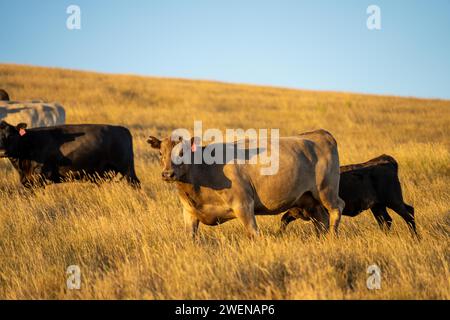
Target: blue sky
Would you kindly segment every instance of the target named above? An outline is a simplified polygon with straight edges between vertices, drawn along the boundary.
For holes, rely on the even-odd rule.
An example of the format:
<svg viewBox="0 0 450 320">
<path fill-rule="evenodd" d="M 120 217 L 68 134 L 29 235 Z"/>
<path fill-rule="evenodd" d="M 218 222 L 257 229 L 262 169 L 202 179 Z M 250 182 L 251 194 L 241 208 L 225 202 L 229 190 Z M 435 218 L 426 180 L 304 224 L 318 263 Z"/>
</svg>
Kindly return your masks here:
<svg viewBox="0 0 450 320">
<path fill-rule="evenodd" d="M 225 81 L 310 89 L 443 98 L 450 99 L 450 0 L 370 0 L 267 1 L 263 0 L 126 0 L 39 0 L 0 0 L 0 63 L 13 63 L 60 67 L 104 72 Z M 81 30 L 67 30 L 66 25 L 66 9 L 71 3 L 81 7 Z M 366 28 L 367 8 L 372 3 L 381 8 L 381 31 L 371 31 Z"/>
</svg>

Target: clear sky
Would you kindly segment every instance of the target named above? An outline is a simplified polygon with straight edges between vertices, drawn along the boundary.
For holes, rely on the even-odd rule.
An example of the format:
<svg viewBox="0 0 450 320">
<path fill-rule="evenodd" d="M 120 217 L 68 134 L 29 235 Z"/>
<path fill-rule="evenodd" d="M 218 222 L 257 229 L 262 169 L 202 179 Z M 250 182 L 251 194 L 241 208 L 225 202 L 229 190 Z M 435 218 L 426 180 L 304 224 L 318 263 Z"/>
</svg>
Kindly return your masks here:
<svg viewBox="0 0 450 320">
<path fill-rule="evenodd" d="M 215 80 L 231 82 L 261 84 L 297 88 L 443 98 L 450 99 L 450 0 L 312 0 L 308 1 L 294 0 L 124 0 L 39 0 L 0 0 L 0 63 L 13 63 L 60 67 L 105 72 Z M 66 29 L 66 7 L 76 3 L 81 9 L 81 30 Z M 381 8 L 381 30 L 368 30 L 366 9 L 373 3 Z"/>
</svg>

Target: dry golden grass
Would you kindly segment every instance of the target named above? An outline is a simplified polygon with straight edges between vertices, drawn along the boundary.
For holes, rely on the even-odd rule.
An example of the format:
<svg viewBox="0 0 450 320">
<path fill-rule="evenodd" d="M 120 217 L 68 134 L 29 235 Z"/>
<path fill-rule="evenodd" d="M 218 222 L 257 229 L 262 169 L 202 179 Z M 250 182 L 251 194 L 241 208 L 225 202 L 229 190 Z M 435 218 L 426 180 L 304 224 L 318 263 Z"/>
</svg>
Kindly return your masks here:
<svg viewBox="0 0 450 320">
<path fill-rule="evenodd" d="M 143 192 L 136 192 L 123 183 L 106 184 L 100 187 L 79 183 L 51 186 L 31 194 L 23 193 L 16 173 L 6 159 L 0 162 L 0 298 L 13 299 L 135 299 L 403 299 L 450 299 L 449 245 L 450 225 L 450 101 L 414 99 L 325 92 L 301 91 L 197 81 L 97 74 L 55 69 L 5 65 L 0 65 L 0 87 L 6 89 L 13 99 L 26 100 L 37 98 L 60 102 L 66 107 L 68 123 L 112 123 L 128 126 L 133 132 L 137 173 L 143 184 Z M 145 142 L 149 134 L 166 134 L 178 127 L 192 128 L 194 120 L 202 120 L 205 128 L 280 128 L 281 135 L 290 135 L 317 128 L 327 128 L 338 140 L 342 164 L 361 162 L 383 153 L 391 154 L 399 161 L 405 201 L 415 206 L 418 227 L 423 239 L 418 243 L 412 240 L 403 221 L 393 212 L 394 223 L 392 233 L 387 236 L 379 230 L 370 212 L 366 212 L 355 218 L 343 217 L 340 238 L 334 242 L 316 239 L 311 224 L 299 221 L 291 224 L 284 235 L 277 234 L 281 216 L 257 217 L 263 236 L 256 241 L 248 240 L 237 220 L 215 227 L 201 226 L 201 241 L 194 243 L 184 235 L 180 204 L 172 185 L 162 183 L 156 157 Z M 82 290 L 67 290 L 65 270 L 71 264 L 80 265 L 82 273 Z M 382 289 L 370 291 L 366 287 L 366 268 L 373 263 L 379 265 L 382 272 Z"/>
</svg>

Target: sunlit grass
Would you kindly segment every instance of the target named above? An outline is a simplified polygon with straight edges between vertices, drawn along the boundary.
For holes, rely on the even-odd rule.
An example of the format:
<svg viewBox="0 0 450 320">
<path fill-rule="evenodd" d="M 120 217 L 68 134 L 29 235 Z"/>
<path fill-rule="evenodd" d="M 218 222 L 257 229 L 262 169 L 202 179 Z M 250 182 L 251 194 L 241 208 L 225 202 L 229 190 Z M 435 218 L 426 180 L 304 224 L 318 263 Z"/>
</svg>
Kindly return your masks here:
<svg viewBox="0 0 450 320">
<path fill-rule="evenodd" d="M 94 74 L 55 69 L 0 65 L 0 87 L 6 89 L 14 100 L 44 99 L 63 103 L 69 123 L 110 123 L 128 126 L 133 133 L 137 174 L 142 183 L 142 191 L 135 191 L 123 182 L 104 183 L 100 185 L 73 183 L 27 192 L 19 185 L 17 174 L 7 160 L 0 161 L 0 298 L 12 299 L 131 298 L 165 299 L 342 299 L 413 299 L 450 299 L 449 249 L 450 223 L 450 105 L 450 101 L 360 95 L 344 93 L 300 91 L 209 82 Z M 194 243 L 184 234 L 180 204 L 173 186 L 162 182 L 157 158 L 145 142 L 148 135 L 166 135 L 173 129 L 181 127 L 192 129 L 194 120 L 203 120 L 203 128 L 279 128 L 281 135 L 290 135 L 322 127 L 332 132 L 338 141 L 342 164 L 365 161 L 383 153 L 389 154 L 398 159 L 405 200 L 415 207 L 418 227 L 423 239 L 419 243 L 412 240 L 404 222 L 393 212 L 393 231 L 388 236 L 379 230 L 369 211 L 355 218 L 343 217 L 340 238 L 333 242 L 317 239 L 310 224 L 299 221 L 291 224 L 284 235 L 277 234 L 281 216 L 256 218 L 263 234 L 257 241 L 248 240 L 237 220 L 215 227 L 200 227 L 200 240 Z M 82 290 L 67 290 L 65 269 L 72 264 L 80 265 L 82 273 Z M 374 291 L 366 289 L 367 267 L 372 264 L 380 266 L 382 273 L 382 289 Z"/>
</svg>

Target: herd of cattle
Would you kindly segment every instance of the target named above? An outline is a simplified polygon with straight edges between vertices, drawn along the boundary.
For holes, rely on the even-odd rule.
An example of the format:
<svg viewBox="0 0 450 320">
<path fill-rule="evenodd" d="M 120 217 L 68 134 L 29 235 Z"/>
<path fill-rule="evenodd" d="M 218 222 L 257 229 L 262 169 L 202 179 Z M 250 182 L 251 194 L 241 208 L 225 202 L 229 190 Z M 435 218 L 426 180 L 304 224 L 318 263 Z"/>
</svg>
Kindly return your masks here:
<svg viewBox="0 0 450 320">
<path fill-rule="evenodd" d="M 318 234 L 322 234 L 331 230 L 336 235 L 342 215 L 353 217 L 366 210 L 370 209 L 380 227 L 385 230 L 390 230 L 392 220 L 386 208 L 393 210 L 403 218 L 413 234 L 417 235 L 413 207 L 404 202 L 398 175 L 398 164 L 394 158 L 383 155 L 364 163 L 339 167 L 337 143 L 331 134 L 323 129 L 290 137 L 279 138 L 279 172 L 273 175 L 260 175 L 260 164 L 226 162 L 222 164 L 175 164 L 172 160 L 172 155 L 178 144 L 185 144 L 191 152 L 191 157 L 195 157 L 195 152 L 202 152 L 205 147 L 195 145 L 195 141 L 149 138 L 148 142 L 152 148 L 159 150 L 163 180 L 174 183 L 178 190 L 187 230 L 195 237 L 200 222 L 207 225 L 216 225 L 235 218 L 241 221 L 250 235 L 256 235 L 258 231 L 255 215 L 273 215 L 283 213 L 281 231 L 290 223 L 299 218 L 312 221 Z M 7 158 L 19 174 L 21 183 L 28 188 L 43 186 L 49 183 L 59 183 L 76 180 L 84 180 L 98 183 L 100 178 L 112 178 L 119 173 L 133 188 L 140 188 L 140 182 L 135 172 L 132 136 L 128 129 L 120 126 L 87 124 L 65 125 L 65 109 L 58 104 L 39 101 L 23 102 L 12 102 L 7 92 L 0 88 L 0 157 Z M 237 149 L 237 141 L 231 146 Z M 15 127 L 9 123 L 19 123 Z M 178 148 L 182 153 L 184 148 Z"/>
</svg>

